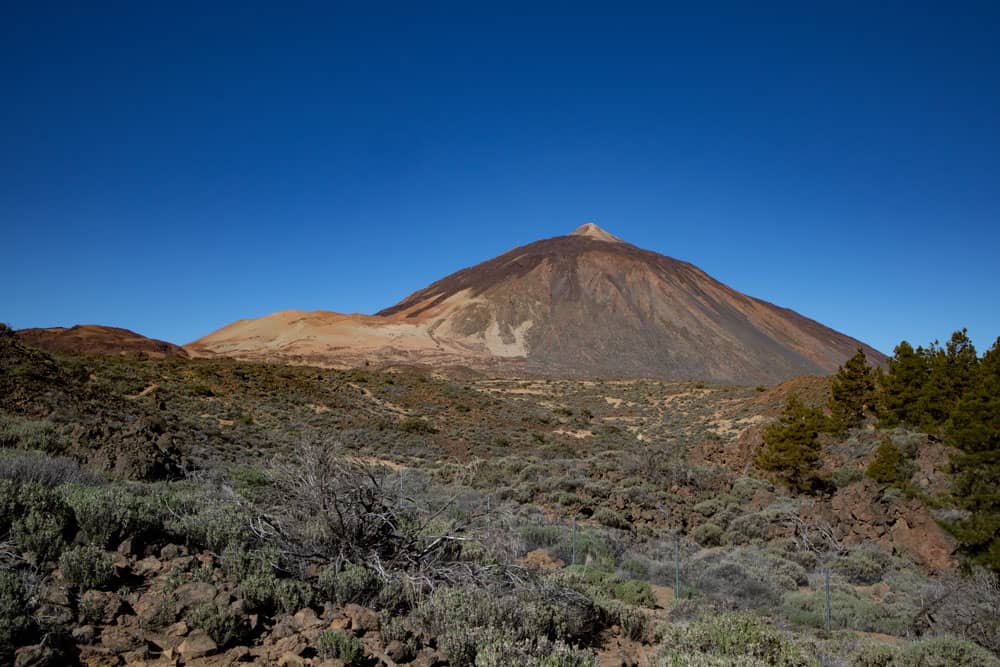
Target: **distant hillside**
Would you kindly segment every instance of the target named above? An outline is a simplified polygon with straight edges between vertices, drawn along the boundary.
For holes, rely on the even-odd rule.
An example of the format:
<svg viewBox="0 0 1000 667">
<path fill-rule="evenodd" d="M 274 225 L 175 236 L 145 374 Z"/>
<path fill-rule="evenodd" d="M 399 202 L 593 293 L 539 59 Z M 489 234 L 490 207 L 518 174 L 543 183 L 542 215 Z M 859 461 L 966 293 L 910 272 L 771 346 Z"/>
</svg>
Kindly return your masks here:
<svg viewBox="0 0 1000 667">
<path fill-rule="evenodd" d="M 87 354 L 144 354 L 153 358 L 176 357 L 187 357 L 188 353 L 180 346 L 164 341 L 146 337 L 127 329 L 97 325 L 78 325 L 71 327 L 35 328 L 21 329 L 16 332 L 21 339 L 33 346 L 51 352 Z"/>
</svg>

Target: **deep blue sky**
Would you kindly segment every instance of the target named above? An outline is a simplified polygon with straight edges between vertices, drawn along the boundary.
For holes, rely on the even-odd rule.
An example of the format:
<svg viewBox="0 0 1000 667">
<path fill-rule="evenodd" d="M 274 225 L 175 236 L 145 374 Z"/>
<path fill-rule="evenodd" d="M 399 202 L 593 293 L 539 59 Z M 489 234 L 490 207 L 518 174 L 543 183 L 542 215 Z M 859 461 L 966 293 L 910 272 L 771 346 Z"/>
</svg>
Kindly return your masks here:
<svg viewBox="0 0 1000 667">
<path fill-rule="evenodd" d="M 7 4 L 0 22 L 0 242 L 0 318 L 18 327 L 105 323 L 184 343 L 237 319 L 292 308 L 371 313 L 455 270 L 590 221 L 637 245 L 686 260 L 740 291 L 784 305 L 889 352 L 901 338 L 922 344 L 966 325 L 982 353 L 1000 333 L 1000 7 L 996 2 L 919 4 L 863 3 L 714 4 L 702 11 L 643 11 L 640 5 L 524 4 L 454 4 L 320 3 L 284 9 L 215 3 L 123 3 L 96 9 L 42 2 Z M 360 16 L 349 8 L 368 5 L 381 11 Z"/>
</svg>

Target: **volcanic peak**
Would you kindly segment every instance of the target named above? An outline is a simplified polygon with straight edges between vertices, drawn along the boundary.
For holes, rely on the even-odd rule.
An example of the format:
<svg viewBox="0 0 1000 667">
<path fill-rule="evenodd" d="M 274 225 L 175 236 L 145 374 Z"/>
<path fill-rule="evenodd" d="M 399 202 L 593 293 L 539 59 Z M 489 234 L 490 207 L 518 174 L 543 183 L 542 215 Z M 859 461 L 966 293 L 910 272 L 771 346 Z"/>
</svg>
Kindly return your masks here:
<svg viewBox="0 0 1000 667">
<path fill-rule="evenodd" d="M 569 236 L 581 236 L 591 238 L 596 240 L 614 243 L 625 243 L 622 240 L 606 231 L 594 223 L 585 223 L 572 232 Z"/>
</svg>

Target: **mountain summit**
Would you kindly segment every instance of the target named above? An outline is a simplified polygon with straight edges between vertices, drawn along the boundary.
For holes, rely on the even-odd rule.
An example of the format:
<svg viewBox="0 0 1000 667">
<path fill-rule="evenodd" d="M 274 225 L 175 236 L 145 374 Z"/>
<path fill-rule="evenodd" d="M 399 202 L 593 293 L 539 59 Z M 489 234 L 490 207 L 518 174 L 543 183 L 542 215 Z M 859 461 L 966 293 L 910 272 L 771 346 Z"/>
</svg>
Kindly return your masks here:
<svg viewBox="0 0 1000 667">
<path fill-rule="evenodd" d="M 743 294 L 719 282 L 691 264 L 630 245 L 589 222 L 568 235 L 537 241 L 447 276 L 373 316 L 345 315 L 327 311 L 285 311 L 254 320 L 241 320 L 186 346 L 189 353 L 340 366 L 412 363 L 440 366 L 460 365 L 501 373 L 585 377 L 655 377 L 674 380 L 691 379 L 738 383 L 770 383 L 805 374 L 830 373 L 861 346 L 876 364 L 885 359 L 878 351 L 792 311 Z"/>
<path fill-rule="evenodd" d="M 593 223 L 584 223 L 569 235 L 574 236 L 581 236 L 609 242 L 624 243 L 621 239 L 612 235 Z"/>
</svg>

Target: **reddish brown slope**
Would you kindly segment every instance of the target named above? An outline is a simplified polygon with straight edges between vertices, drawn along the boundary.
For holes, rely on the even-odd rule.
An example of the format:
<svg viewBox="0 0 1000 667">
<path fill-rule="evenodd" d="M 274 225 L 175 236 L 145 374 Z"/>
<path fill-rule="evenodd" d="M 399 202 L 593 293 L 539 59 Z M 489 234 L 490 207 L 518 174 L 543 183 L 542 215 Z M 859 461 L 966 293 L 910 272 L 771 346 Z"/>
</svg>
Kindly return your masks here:
<svg viewBox="0 0 1000 667">
<path fill-rule="evenodd" d="M 57 327 L 24 329 L 17 331 L 17 336 L 32 346 L 51 352 L 94 354 L 144 354 L 154 358 L 171 357 L 187 357 L 188 353 L 181 347 L 165 341 L 148 338 L 127 329 L 98 325 L 77 325 L 70 328 Z"/>
</svg>

